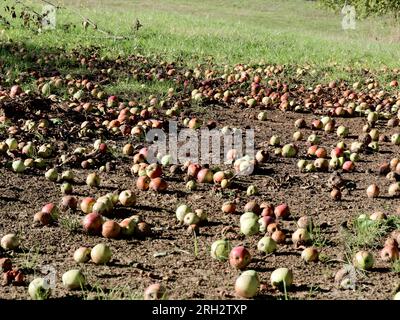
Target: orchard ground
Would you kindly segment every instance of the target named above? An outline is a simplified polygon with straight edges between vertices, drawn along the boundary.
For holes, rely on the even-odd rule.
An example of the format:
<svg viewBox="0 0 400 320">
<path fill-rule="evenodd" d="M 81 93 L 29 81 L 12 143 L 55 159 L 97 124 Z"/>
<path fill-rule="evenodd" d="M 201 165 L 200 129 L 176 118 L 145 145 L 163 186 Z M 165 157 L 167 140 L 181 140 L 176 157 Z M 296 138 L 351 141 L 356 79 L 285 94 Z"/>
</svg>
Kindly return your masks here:
<svg viewBox="0 0 400 320">
<path fill-rule="evenodd" d="M 122 100 L 134 100 L 148 106 L 150 94 L 169 102 L 168 89 L 172 87 L 177 93 L 170 102 L 182 101 L 184 108 L 173 120 L 196 117 L 204 121 L 216 120 L 218 129 L 226 126 L 255 129 L 256 150 L 267 149 L 271 157 L 254 175 L 237 177 L 230 189 L 221 190 L 210 184 L 199 184 L 197 192 L 187 190 L 183 174 L 169 174 L 168 168 L 163 169 L 169 186 L 166 193 L 143 192 L 136 190 L 136 177 L 130 173 L 133 157 L 121 155 L 122 146 L 132 142 L 138 149 L 144 142 L 108 132 L 102 134 L 111 151 L 100 162 L 110 162 L 115 169 L 100 173 L 102 186 L 94 191 L 85 185 L 86 175 L 98 168 L 83 170 L 77 162 L 60 167 L 75 171 L 74 195 L 78 197 L 95 196 L 131 188 L 138 194 L 135 208 L 117 208 L 112 217 L 117 220 L 139 213 L 153 228 L 153 235 L 144 240 L 111 240 L 85 234 L 80 227 L 81 211 L 62 214 L 59 223 L 52 226 L 38 227 L 33 224 L 33 215 L 49 202 L 60 203 L 60 186 L 45 179 L 43 169 L 28 169 L 24 174 L 14 174 L 9 167 L 10 159 L 2 154 L 0 212 L 0 235 L 18 231 L 22 247 L 14 253 L 1 253 L 12 258 L 13 265 L 24 270 L 28 284 L 46 265 L 56 269 L 56 286 L 51 297 L 59 298 L 140 299 L 145 288 L 153 282 L 164 282 L 170 299 L 234 299 L 234 281 L 240 273 L 225 262 L 214 261 L 209 254 L 212 242 L 223 237 L 222 231 L 231 226 L 233 231 L 229 236 L 233 245 L 245 245 L 254 257 L 248 268 L 258 271 L 261 282 L 265 284 L 256 299 L 391 299 L 399 282 L 399 264 L 381 261 L 379 253 L 389 233 L 400 226 L 400 219 L 396 212 L 400 201 L 386 194 L 390 182 L 378 173 L 379 164 L 396 157 L 400 150 L 387 139 L 379 142 L 379 152 L 363 153 L 353 173 L 343 173 L 343 178 L 351 182 L 344 190 L 341 202 L 332 200 L 327 182 L 331 172 L 299 173 L 296 161 L 307 157 L 306 137 L 315 132 L 322 138 L 320 144 L 330 151 L 340 139 L 333 133 L 311 130 L 311 121 L 327 113 L 326 100 L 336 103 L 358 82 L 357 94 L 379 99 L 398 98 L 398 89 L 388 84 L 398 78 L 399 46 L 398 24 L 389 18 L 358 21 L 356 30 L 341 30 L 341 15 L 323 11 L 312 1 L 251 1 L 250 5 L 239 1 L 168 1 L 64 1 L 58 14 L 56 30 L 39 33 L 20 27 L 17 20 L 1 34 L 1 87 L 8 89 L 17 81 L 26 90 L 30 88 L 42 103 L 49 102 L 37 89 L 36 77 L 21 74 L 34 70 L 47 81 L 53 74 L 64 79 L 68 73 L 75 79 L 88 78 L 108 94 L 117 96 Z M 227 103 L 217 99 L 192 100 L 190 92 L 207 80 L 204 73 L 207 69 L 216 70 L 210 84 L 213 90 L 227 89 L 221 73 L 235 73 L 233 67 L 237 62 L 263 70 L 268 66 L 276 67 L 277 72 L 263 78 L 262 83 L 268 87 L 268 80 L 276 81 L 270 88 L 282 93 L 275 83 L 288 83 L 294 102 L 300 106 L 312 95 L 316 84 L 323 84 L 323 94 L 314 109 L 299 113 L 292 110 L 282 111 L 278 100 L 267 107 L 267 121 L 258 121 L 257 115 L 264 106 L 260 103 L 251 109 L 232 100 Z M 76 129 L 86 120 L 96 123 L 109 117 L 76 112 L 68 109 L 69 104 L 89 101 L 95 105 L 106 100 L 93 97 L 87 92 L 75 102 L 66 85 L 56 91 L 57 99 L 44 109 L 48 118 L 54 119 L 46 133 L 32 132 L 14 134 L 18 141 L 32 140 L 37 146 L 49 142 L 58 147 L 48 163 L 48 168 L 58 163 L 61 154 L 70 154 L 79 146 L 91 147 L 98 136 L 84 137 L 76 135 Z M 291 218 L 281 223 L 288 239 L 273 255 L 265 256 L 257 252 L 257 243 L 263 234 L 247 237 L 239 234 L 239 217 L 249 199 L 274 204 L 287 203 L 291 209 Z M 93 246 L 100 242 L 106 242 L 113 252 L 112 264 L 98 267 L 92 263 L 80 265 L 91 287 L 81 291 L 65 291 L 60 279 L 64 271 L 78 267 L 71 257 L 79 246 Z M 300 258 L 301 252 L 290 243 L 290 234 L 296 230 L 296 219 L 303 215 L 310 215 L 315 223 L 312 242 L 320 251 L 321 262 L 306 265 Z M 353 255 L 362 248 L 371 251 L 376 261 L 373 270 L 357 273 L 356 290 L 340 290 L 334 284 L 334 274 L 344 265 L 351 264 Z M 175 209 L 181 203 L 187 203 L 194 209 L 202 208 L 209 214 L 209 223 L 200 228 L 200 234 L 195 238 L 176 222 Z M 279 135 L 283 143 L 292 143 L 295 119 L 303 117 L 308 127 L 300 130 L 306 138 L 298 143 L 300 153 L 292 160 L 274 154 L 274 148 L 268 145 L 271 135 Z M 173 74 L 160 81 L 145 76 L 153 68 L 163 68 L 173 62 L 179 76 L 198 66 L 202 73 L 198 79 L 190 78 L 187 91 Z M 294 274 L 294 284 L 286 296 L 269 285 L 270 272 L 279 267 L 290 267 Z M 350 128 L 350 135 L 344 140 L 348 146 L 362 135 L 365 116 L 341 117 L 335 117 L 336 126 L 344 125 Z M 361 214 L 370 214 L 382 210 L 390 219 L 361 228 L 354 221 Z M 0 297 L 8 299 L 27 299 L 27 286 L 0 286 Z M 32 100 L 15 98 L 12 106 L 21 108 L 23 121 L 37 118 L 33 110 L 38 107 Z M 79 14 L 95 22 L 99 28 L 128 39 L 115 39 L 89 27 L 85 31 Z M 398 126 L 387 127 L 385 118 L 375 123 L 381 135 L 389 137 L 399 131 Z M 221 205 L 228 200 L 237 201 L 238 214 L 222 214 Z M 379 184 L 381 195 L 374 199 L 367 198 L 365 190 L 372 183 Z M 250 96 L 249 79 L 244 85 L 237 84 L 238 95 Z M 9 129 L 18 119 L 1 126 L 1 141 L 9 137 Z M 259 188 L 259 195 L 247 197 L 246 190 L 251 183 Z M 155 113 L 160 120 L 170 121 L 162 107 Z M 27 5 L 40 9 L 42 2 L 27 1 Z M 87 63 L 93 56 L 96 69 L 88 69 Z M 134 31 L 136 19 L 144 26 Z M 327 87 L 330 81 L 336 81 L 336 88 Z M 48 59 L 50 63 L 37 62 L 37 58 Z M 113 68 L 109 75 L 100 70 Z M 368 83 L 376 83 L 376 88 L 368 88 Z M 385 95 L 377 98 L 382 89 Z M 374 107 L 370 97 L 366 101 Z M 350 102 L 346 95 L 345 106 Z"/>
</svg>

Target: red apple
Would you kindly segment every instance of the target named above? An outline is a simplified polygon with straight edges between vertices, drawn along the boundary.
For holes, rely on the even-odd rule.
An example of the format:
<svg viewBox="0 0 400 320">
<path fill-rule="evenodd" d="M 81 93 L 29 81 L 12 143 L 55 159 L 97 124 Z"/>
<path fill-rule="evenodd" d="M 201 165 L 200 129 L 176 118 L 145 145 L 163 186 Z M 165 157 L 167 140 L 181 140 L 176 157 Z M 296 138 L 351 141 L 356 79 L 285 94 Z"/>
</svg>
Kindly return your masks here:
<svg viewBox="0 0 400 320">
<path fill-rule="evenodd" d="M 350 172 L 354 170 L 354 163 L 351 161 L 346 161 L 345 163 L 344 161 L 343 168 L 342 166 L 343 171 L 348 172 Z"/>
<path fill-rule="evenodd" d="M 277 219 L 281 218 L 284 219 L 289 217 L 290 216 L 290 212 L 289 207 L 287 204 L 281 204 L 276 207 L 275 208 L 274 213 Z"/>
<path fill-rule="evenodd" d="M 212 183 L 213 181 L 213 174 L 211 170 L 205 168 L 200 170 L 197 175 L 197 179 L 199 183 Z"/>
<path fill-rule="evenodd" d="M 154 179 L 161 176 L 162 173 L 162 169 L 160 165 L 156 163 L 152 163 L 146 167 L 146 172 L 147 176 L 151 179 Z"/>
<path fill-rule="evenodd" d="M 231 251 L 229 255 L 229 261 L 231 266 L 240 270 L 246 268 L 248 264 L 249 264 L 251 260 L 251 256 L 250 253 L 245 247 L 241 246 L 235 246 Z"/>
<path fill-rule="evenodd" d="M 62 198 L 61 205 L 62 210 L 66 210 L 70 209 L 73 211 L 75 211 L 76 210 L 78 201 L 77 200 L 74 196 L 67 195 Z"/>
<path fill-rule="evenodd" d="M 272 204 L 268 203 L 262 203 L 260 206 L 261 210 L 262 208 L 261 216 L 274 216 L 274 206 Z"/>
<path fill-rule="evenodd" d="M 261 213 L 261 209 L 259 205 L 253 200 L 254 201 L 250 201 L 245 205 L 244 210 L 244 212 L 253 212 L 258 215 Z"/>
<path fill-rule="evenodd" d="M 344 150 L 342 148 L 336 147 L 331 151 L 331 157 L 334 158 L 338 158 L 343 156 L 343 154 Z"/>
<path fill-rule="evenodd" d="M 166 181 L 159 177 L 156 178 L 151 180 L 149 184 L 149 188 L 155 191 L 160 192 L 164 191 L 167 189 L 168 185 Z"/>
<path fill-rule="evenodd" d="M 325 148 L 321 147 L 319 148 L 315 151 L 315 155 L 319 158 L 326 158 L 327 156 L 327 152 Z"/>
<path fill-rule="evenodd" d="M 140 176 L 137 180 L 136 185 L 139 190 L 145 191 L 149 189 L 150 179 L 148 176 Z"/>
<path fill-rule="evenodd" d="M 114 239 L 119 237 L 121 230 L 121 229 L 120 225 L 116 222 L 112 220 L 108 220 L 104 222 L 102 226 L 102 235 L 106 238 L 112 238 Z"/>
<path fill-rule="evenodd" d="M 201 166 L 198 164 L 193 164 L 193 163 L 188 166 L 187 174 L 192 177 L 197 177 L 198 172 L 201 170 Z"/>
<path fill-rule="evenodd" d="M 49 203 L 45 205 L 41 210 L 43 213 L 47 213 L 53 215 L 57 214 L 58 213 L 58 209 L 57 206 L 56 207 L 53 203 Z"/>
<path fill-rule="evenodd" d="M 213 179 L 214 183 L 219 184 L 226 178 L 225 175 L 226 174 L 222 171 L 220 171 L 216 172 L 213 176 Z"/>
<path fill-rule="evenodd" d="M 222 206 L 222 211 L 225 213 L 235 213 L 236 211 L 236 204 L 232 202 L 225 202 Z"/>
<path fill-rule="evenodd" d="M 90 234 L 100 234 L 102 228 L 103 220 L 102 216 L 96 213 L 88 213 L 83 219 L 82 223 L 84 230 Z"/>
<path fill-rule="evenodd" d="M 318 146 L 317 145 L 313 145 L 309 147 L 307 153 L 310 156 L 315 156 L 316 151 L 318 150 Z"/>
<path fill-rule="evenodd" d="M 80 207 L 82 211 L 86 214 L 87 214 L 91 213 L 94 205 L 96 201 L 95 199 L 90 197 L 85 197 L 81 202 Z"/>
</svg>

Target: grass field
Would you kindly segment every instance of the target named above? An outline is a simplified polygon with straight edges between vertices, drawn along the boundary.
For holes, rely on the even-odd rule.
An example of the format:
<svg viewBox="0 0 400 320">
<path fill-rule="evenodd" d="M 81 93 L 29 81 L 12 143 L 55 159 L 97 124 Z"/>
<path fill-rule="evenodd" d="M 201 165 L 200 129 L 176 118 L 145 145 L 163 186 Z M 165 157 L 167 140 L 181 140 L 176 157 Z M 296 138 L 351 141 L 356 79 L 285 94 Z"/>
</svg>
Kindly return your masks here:
<svg viewBox="0 0 400 320">
<path fill-rule="evenodd" d="M 313 1 L 294 0 L 274 1 L 269 0 L 241 1 L 232 0 L 204 1 L 161 0 L 153 1 L 83 1 L 67 0 L 56 2 L 63 8 L 58 11 L 58 29 L 39 34 L 20 28 L 10 28 L 2 36 L 24 41 L 32 50 L 51 47 L 73 48 L 79 45 L 88 46 L 95 44 L 100 45 L 109 56 L 136 54 L 153 55 L 161 55 L 165 59 L 182 61 L 189 66 L 210 59 L 218 65 L 242 63 L 246 64 L 265 63 L 292 65 L 309 65 L 317 71 L 314 81 L 327 81 L 334 78 L 353 79 L 357 77 L 357 72 L 349 73 L 345 71 L 346 66 L 356 69 L 369 68 L 377 70 L 376 76 L 382 80 L 386 76 L 378 72 L 383 66 L 396 67 L 400 56 L 400 33 L 396 22 L 388 18 L 371 19 L 357 22 L 356 30 L 342 30 L 340 14 L 323 10 Z M 108 38 L 89 27 L 87 31 L 82 28 L 82 15 L 97 23 L 99 29 L 110 31 L 116 35 L 130 37 L 126 40 L 116 40 Z M 23 1 L 28 6 L 40 9 L 42 1 Z M 133 32 L 133 26 L 137 18 L 143 26 L 138 32 Z M 67 32 L 62 26 L 66 24 L 76 25 Z"/>
</svg>

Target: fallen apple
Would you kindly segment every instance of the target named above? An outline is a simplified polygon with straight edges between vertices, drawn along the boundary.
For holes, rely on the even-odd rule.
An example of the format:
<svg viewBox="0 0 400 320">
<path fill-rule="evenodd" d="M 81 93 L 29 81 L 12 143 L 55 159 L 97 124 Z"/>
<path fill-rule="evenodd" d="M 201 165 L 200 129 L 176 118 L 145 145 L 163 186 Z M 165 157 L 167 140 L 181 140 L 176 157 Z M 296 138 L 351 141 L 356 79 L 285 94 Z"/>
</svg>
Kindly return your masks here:
<svg viewBox="0 0 400 320">
<path fill-rule="evenodd" d="M 232 214 L 236 212 L 236 204 L 234 202 L 228 201 L 230 202 L 225 202 L 222 206 L 222 210 L 224 213 L 228 213 Z"/>
<path fill-rule="evenodd" d="M 276 206 L 274 210 L 274 213 L 277 219 L 285 219 L 289 217 L 290 215 L 290 210 L 288 205 L 286 204 L 281 204 L 277 206 Z"/>
<path fill-rule="evenodd" d="M 135 205 L 136 203 L 136 195 L 130 190 L 123 190 L 119 195 L 118 199 L 121 204 L 125 207 L 131 207 Z"/>
<path fill-rule="evenodd" d="M 247 236 L 250 236 L 255 234 L 259 232 L 260 224 L 259 226 L 258 220 L 258 216 L 252 212 L 247 212 L 240 217 L 240 232 Z"/>
<path fill-rule="evenodd" d="M 161 176 L 162 173 L 162 169 L 160 165 L 156 163 L 152 163 L 146 167 L 146 174 L 150 179 L 154 179 Z"/>
<path fill-rule="evenodd" d="M 35 212 L 34 218 L 34 222 L 43 225 L 48 225 L 52 223 L 54 221 L 51 214 L 47 212 L 44 212 L 40 211 L 36 213 Z"/>
<path fill-rule="evenodd" d="M 176 210 L 176 217 L 178 221 L 182 223 L 184 222 L 184 218 L 187 213 L 191 212 L 191 208 L 185 204 L 180 204 Z"/>
<path fill-rule="evenodd" d="M 26 167 L 24 163 L 24 161 L 20 160 L 16 160 L 12 162 L 12 170 L 17 173 L 21 173 L 25 171 Z"/>
<path fill-rule="evenodd" d="M 275 270 L 274 270 L 271 275 L 271 284 L 272 286 L 277 288 L 282 291 L 286 290 L 292 285 L 293 281 L 293 274 L 291 270 L 287 268 L 279 268 Z"/>
<path fill-rule="evenodd" d="M 0 271 L 5 272 L 12 270 L 12 264 L 11 259 L 7 258 L 0 258 Z"/>
<path fill-rule="evenodd" d="M 317 249 L 313 247 L 307 247 L 309 248 L 305 248 L 302 252 L 301 257 L 305 262 L 314 262 L 318 261 L 319 257 L 319 253 Z"/>
<path fill-rule="evenodd" d="M 253 201 L 249 201 L 244 207 L 244 212 L 253 212 L 258 215 L 261 213 L 261 209 L 259 205 L 258 205 L 256 201 L 252 200 Z"/>
<path fill-rule="evenodd" d="M 85 263 L 89 261 L 90 259 L 91 249 L 86 247 L 79 247 L 74 253 L 73 258 L 75 262 L 80 263 Z"/>
<path fill-rule="evenodd" d="M 89 187 L 95 187 L 95 188 L 99 187 L 101 181 L 100 178 L 97 173 L 93 172 L 94 173 L 91 173 L 87 176 L 86 183 Z"/>
<path fill-rule="evenodd" d="M 296 156 L 297 154 L 297 149 L 295 145 L 293 144 L 287 144 L 282 147 L 282 155 L 283 157 L 292 158 Z"/>
<path fill-rule="evenodd" d="M 243 272 L 242 272 L 240 276 L 236 279 L 235 284 L 235 293 L 239 296 L 245 298 L 251 298 L 258 294 L 260 283 L 259 278 L 257 272 L 253 270 L 248 270 Z"/>
<path fill-rule="evenodd" d="M 279 136 L 273 135 L 270 139 L 269 144 L 272 146 L 279 146 L 281 142 L 281 140 Z"/>
<path fill-rule="evenodd" d="M 280 230 L 276 230 L 271 234 L 271 238 L 278 244 L 284 244 L 286 239 L 286 235 L 284 231 Z"/>
<path fill-rule="evenodd" d="M 82 223 L 84 230 L 90 234 L 101 234 L 103 221 L 103 217 L 100 214 L 96 213 L 89 213 L 83 218 Z"/>
<path fill-rule="evenodd" d="M 123 220 L 119 224 L 121 228 L 121 232 L 122 236 L 126 237 L 130 237 L 134 235 L 136 230 L 137 225 L 140 221 L 138 216 L 132 216 L 134 217 L 127 218 Z"/>
<path fill-rule="evenodd" d="M 276 242 L 270 237 L 266 236 L 264 236 L 264 237 L 260 239 L 257 245 L 257 249 L 260 251 L 265 253 L 268 254 L 275 252 L 277 248 Z"/>
<path fill-rule="evenodd" d="M 91 251 L 90 256 L 92 260 L 95 264 L 106 264 L 111 260 L 112 254 L 111 250 L 110 249 L 106 244 L 102 243 L 100 243 L 93 247 Z"/>
<path fill-rule="evenodd" d="M 81 201 L 80 206 L 81 210 L 86 214 L 88 214 L 92 212 L 93 207 L 96 202 L 95 198 L 87 197 Z"/>
<path fill-rule="evenodd" d="M 60 188 L 62 194 L 66 194 L 67 195 L 72 193 L 73 191 L 73 187 L 71 183 L 67 182 L 63 182 Z"/>
<path fill-rule="evenodd" d="M 144 292 L 144 300 L 156 300 L 165 299 L 167 298 L 166 293 L 166 289 L 163 285 L 159 283 L 155 283 L 147 287 Z"/>
<path fill-rule="evenodd" d="M 17 249 L 19 245 L 19 240 L 15 233 L 9 233 L 11 234 L 6 234 L 6 235 L 2 237 L 0 242 L 1 246 L 4 250 L 13 250 Z"/>
<path fill-rule="evenodd" d="M 298 219 L 297 224 L 298 227 L 301 228 L 308 230 L 312 230 L 313 226 L 313 221 L 311 217 L 309 216 L 303 216 Z"/>
<path fill-rule="evenodd" d="M 209 169 L 202 169 L 198 172 L 197 177 L 197 181 L 200 183 L 212 183 L 213 181 L 213 174 L 211 170 Z"/>
<path fill-rule="evenodd" d="M 275 218 L 272 216 L 263 216 L 258 220 L 259 226 L 259 230 L 262 234 L 263 233 L 267 232 L 268 225 L 269 225 L 274 222 L 275 222 Z"/>
<path fill-rule="evenodd" d="M 61 177 L 61 181 L 64 181 L 72 183 L 74 180 L 74 174 L 71 170 L 67 170 L 67 171 L 62 172 Z"/>
<path fill-rule="evenodd" d="M 28 292 L 30 296 L 33 300 L 44 300 L 49 298 L 51 294 L 51 289 L 49 285 L 45 279 L 43 278 L 35 278 L 34 280 L 30 282 L 28 289 Z"/>
<path fill-rule="evenodd" d="M 136 185 L 139 190 L 146 191 L 149 189 L 150 179 L 148 176 L 143 175 L 143 176 L 138 177 L 136 184 Z"/>
<path fill-rule="evenodd" d="M 393 262 L 399 259 L 399 250 L 397 246 L 393 245 L 387 245 L 381 250 L 380 255 L 381 259 L 386 262 Z"/>
<path fill-rule="evenodd" d="M 61 201 L 61 208 L 63 211 L 70 210 L 75 211 L 77 207 L 78 202 L 76 198 L 74 196 L 66 195 L 68 196 L 64 196 Z"/>
<path fill-rule="evenodd" d="M 121 228 L 119 224 L 116 222 L 112 220 L 106 220 L 102 225 L 102 233 L 103 237 L 108 238 L 114 239 L 118 238 L 121 232 Z"/>
<path fill-rule="evenodd" d="M 62 275 L 62 280 L 64 287 L 68 289 L 69 290 L 83 289 L 86 283 L 85 277 L 81 271 L 77 269 L 73 269 L 66 272 Z"/>
<path fill-rule="evenodd" d="M 249 187 L 248 185 L 247 191 L 248 192 L 246 192 L 248 196 L 250 196 L 257 195 L 258 193 L 258 188 L 256 186 L 252 185 L 250 185 Z"/>
<path fill-rule="evenodd" d="M 200 222 L 206 222 L 208 219 L 208 214 L 202 209 L 196 209 L 195 212 L 196 214 L 199 218 Z"/>
<path fill-rule="evenodd" d="M 52 168 L 47 171 L 46 171 L 45 175 L 46 179 L 47 179 L 53 182 L 56 182 L 58 178 L 58 173 L 57 169 L 53 168 Z"/>
<path fill-rule="evenodd" d="M 292 241 L 295 246 L 306 245 L 310 242 L 311 238 L 309 233 L 307 230 L 307 229 L 302 228 L 298 228 L 292 235 Z"/>
<path fill-rule="evenodd" d="M 249 264 L 251 260 L 251 256 L 250 253 L 245 247 L 241 246 L 235 246 L 231 251 L 229 255 L 229 261 L 231 266 L 240 270 L 246 268 L 248 264 Z"/>
<path fill-rule="evenodd" d="M 194 212 L 189 212 L 184 216 L 183 223 L 188 226 L 193 224 L 197 224 L 200 220 L 200 219 L 196 213 Z"/>
<path fill-rule="evenodd" d="M 356 268 L 364 270 L 369 270 L 373 267 L 374 263 L 374 259 L 372 254 L 369 252 L 364 250 L 356 253 L 355 257 L 354 255 L 353 263 Z"/>
<path fill-rule="evenodd" d="M 149 188 L 157 192 L 161 192 L 166 190 L 168 186 L 167 182 L 163 179 L 159 177 L 156 178 L 151 180 L 149 184 Z"/>
<path fill-rule="evenodd" d="M 231 244 L 229 240 L 224 239 L 222 240 L 218 240 L 212 243 L 211 248 L 211 254 L 212 258 L 222 261 L 224 261 L 228 259 L 229 258 L 229 254 L 232 248 Z"/>
<path fill-rule="evenodd" d="M 396 196 L 396 197 L 400 195 L 400 186 L 399 182 L 397 182 L 390 184 L 390 185 L 388 189 L 388 192 L 389 196 L 393 196 L 392 197 Z"/>
</svg>

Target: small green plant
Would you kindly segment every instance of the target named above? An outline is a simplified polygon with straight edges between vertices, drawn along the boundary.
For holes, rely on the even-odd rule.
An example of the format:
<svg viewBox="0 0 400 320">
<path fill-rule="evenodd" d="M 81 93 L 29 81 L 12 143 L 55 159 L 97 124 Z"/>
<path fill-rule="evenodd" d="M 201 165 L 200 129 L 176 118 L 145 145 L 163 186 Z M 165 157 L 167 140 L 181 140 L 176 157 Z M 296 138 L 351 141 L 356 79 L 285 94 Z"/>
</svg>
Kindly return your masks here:
<svg viewBox="0 0 400 320">
<path fill-rule="evenodd" d="M 290 297 L 288 295 L 286 285 L 286 281 L 283 281 L 284 295 L 284 297 L 286 301 L 290 299 Z"/>
<path fill-rule="evenodd" d="M 326 263 L 332 259 L 328 256 L 328 255 L 324 253 L 320 253 L 319 256 L 319 261 L 323 263 Z"/>
<path fill-rule="evenodd" d="M 61 216 L 59 219 L 59 224 L 62 228 L 66 229 L 69 233 L 76 233 L 80 230 L 81 226 L 81 224 L 78 218 L 69 216 Z"/>
<path fill-rule="evenodd" d="M 194 248 L 194 254 L 197 259 L 198 253 L 198 240 L 196 234 L 196 233 L 193 229 Z"/>
<path fill-rule="evenodd" d="M 104 289 L 97 283 L 94 285 L 92 285 L 90 290 L 84 290 L 84 299 L 87 300 L 143 300 L 143 294 L 138 292 L 134 290 L 128 285 L 124 286 L 117 286 L 110 289 Z"/>
<path fill-rule="evenodd" d="M 392 229 L 400 229 L 400 216 L 398 215 L 390 215 L 392 216 L 388 216 L 388 218 L 386 220 L 386 225 Z"/>
<path fill-rule="evenodd" d="M 308 229 L 313 246 L 320 248 L 325 247 L 327 244 L 328 240 L 325 235 L 321 232 L 321 228 L 319 226 L 317 227 L 313 227 L 315 228 L 309 227 Z"/>
<path fill-rule="evenodd" d="M 309 299 L 314 298 L 317 293 L 321 291 L 321 288 L 317 285 L 311 284 L 310 287 L 309 291 L 308 296 Z"/>
<path fill-rule="evenodd" d="M 26 271 L 27 272 L 31 272 L 37 269 L 39 262 L 40 253 L 40 249 L 39 245 L 36 245 L 32 247 L 27 251 L 23 250 L 23 254 L 21 255 L 21 259 L 19 263 L 19 265 L 21 269 Z"/>
<path fill-rule="evenodd" d="M 371 220 L 367 217 L 363 218 L 357 218 L 353 221 L 350 229 L 344 229 L 342 232 L 343 239 L 346 246 L 349 251 L 352 252 L 362 248 L 369 248 L 376 249 L 380 244 L 380 239 L 391 229 L 388 225 L 387 221 L 377 221 Z"/>
<path fill-rule="evenodd" d="M 394 261 L 392 265 L 392 271 L 396 273 L 400 273 L 400 261 L 399 259 L 395 261 Z"/>
</svg>

